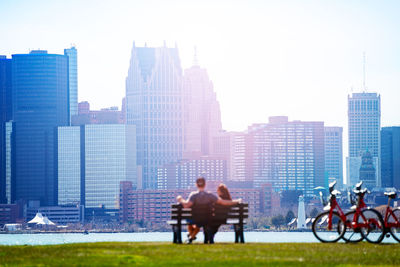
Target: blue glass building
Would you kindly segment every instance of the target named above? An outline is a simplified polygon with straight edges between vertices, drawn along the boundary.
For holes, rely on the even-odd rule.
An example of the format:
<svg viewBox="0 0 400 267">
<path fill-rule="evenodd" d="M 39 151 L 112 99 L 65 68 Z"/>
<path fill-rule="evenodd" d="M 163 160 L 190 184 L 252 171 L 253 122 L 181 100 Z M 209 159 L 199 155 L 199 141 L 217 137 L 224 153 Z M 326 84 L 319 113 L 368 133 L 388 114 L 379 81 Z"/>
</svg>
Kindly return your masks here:
<svg viewBox="0 0 400 267">
<path fill-rule="evenodd" d="M 132 53 L 128 75 L 126 79 L 126 102 L 127 124 L 132 124 L 136 126 L 137 142 L 137 165 L 141 170 L 142 176 L 138 183 L 138 188 L 153 189 L 157 189 L 157 169 L 163 165 L 169 163 L 176 162 L 182 159 L 183 147 L 183 90 L 182 71 L 178 52 L 177 48 L 158 47 L 154 48 L 148 47 L 137 47 L 133 43 Z"/>
<path fill-rule="evenodd" d="M 117 124 L 93 124 L 89 125 L 62 127 L 58 127 L 58 205 L 82 204 L 87 208 L 96 208 L 103 206 L 107 209 L 117 209 L 120 183 L 122 181 L 130 181 L 136 188 L 136 179 L 137 175 L 136 164 L 136 145 L 135 126 L 131 125 Z"/>
<path fill-rule="evenodd" d="M 28 54 L 16 54 L 12 56 L 12 85 L 13 115 L 14 127 L 13 134 L 15 138 L 13 152 L 13 158 L 15 170 L 12 177 L 15 182 L 15 191 L 14 200 L 40 200 L 40 205 L 57 205 L 57 173 L 55 161 L 57 150 L 55 143 L 57 127 L 68 125 L 70 120 L 69 111 L 69 84 L 68 55 L 49 54 L 45 50 L 32 51 Z"/>
<path fill-rule="evenodd" d="M 7 148 L 7 142 L 6 138 L 7 134 L 6 124 L 12 117 L 12 101 L 11 94 L 12 96 L 11 85 L 11 59 L 7 59 L 6 56 L 0 56 L 0 203 L 7 203 L 11 200 L 6 198 L 7 185 Z"/>
<path fill-rule="evenodd" d="M 71 117 L 78 114 L 78 87 L 77 74 L 78 76 L 77 69 L 77 50 L 73 45 L 72 47 L 68 49 L 64 49 L 64 54 L 68 56 L 68 60 L 69 64 L 68 63 L 69 79 L 69 95 L 70 115 Z"/>
<path fill-rule="evenodd" d="M 399 190 L 400 188 L 400 126 L 395 127 L 383 127 L 381 130 L 381 167 L 382 187 L 394 187 Z"/>
</svg>

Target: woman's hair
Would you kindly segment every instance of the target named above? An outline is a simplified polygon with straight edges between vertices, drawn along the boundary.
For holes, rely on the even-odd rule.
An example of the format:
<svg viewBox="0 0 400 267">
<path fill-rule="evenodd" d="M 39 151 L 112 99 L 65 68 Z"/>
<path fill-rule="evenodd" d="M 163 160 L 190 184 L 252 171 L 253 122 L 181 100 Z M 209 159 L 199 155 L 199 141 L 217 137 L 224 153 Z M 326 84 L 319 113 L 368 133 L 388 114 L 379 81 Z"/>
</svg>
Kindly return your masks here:
<svg viewBox="0 0 400 267">
<path fill-rule="evenodd" d="M 221 199 L 228 200 L 232 200 L 231 196 L 228 190 L 228 189 L 225 184 L 220 184 L 217 189 L 217 192 L 219 192 L 219 196 Z"/>
</svg>

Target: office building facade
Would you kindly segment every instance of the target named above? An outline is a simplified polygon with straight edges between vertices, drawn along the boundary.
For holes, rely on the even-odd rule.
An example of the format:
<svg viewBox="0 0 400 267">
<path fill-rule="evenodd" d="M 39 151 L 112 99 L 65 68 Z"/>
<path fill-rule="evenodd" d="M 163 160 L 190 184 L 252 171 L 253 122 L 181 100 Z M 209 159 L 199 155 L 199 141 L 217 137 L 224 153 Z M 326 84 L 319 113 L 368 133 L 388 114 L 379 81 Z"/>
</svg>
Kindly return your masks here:
<svg viewBox="0 0 400 267">
<path fill-rule="evenodd" d="M 251 157 L 252 162 L 254 183 L 255 187 L 259 187 L 267 183 L 271 184 L 275 191 L 290 190 L 302 190 L 304 195 L 309 196 L 313 195 L 315 186 L 324 186 L 325 182 L 324 172 L 325 168 L 324 153 L 324 122 L 307 122 L 297 121 L 289 122 L 287 117 L 281 117 L 270 117 L 268 124 L 263 124 L 257 125 L 249 129 L 248 133 L 251 137 L 252 154 Z"/>
<path fill-rule="evenodd" d="M 127 124 L 136 126 L 137 142 L 137 163 L 139 168 L 141 168 L 142 177 L 141 186 L 146 189 L 157 189 L 157 168 L 163 165 L 181 160 L 183 151 L 183 115 L 182 72 L 177 48 L 157 47 L 158 48 L 144 47 L 137 47 L 133 43 L 132 53 L 128 75 L 126 79 L 126 116 Z"/>
<path fill-rule="evenodd" d="M 7 154 L 9 153 L 7 150 L 7 143 L 6 138 L 7 134 L 6 123 L 12 119 L 12 106 L 11 65 L 11 59 L 7 59 L 6 56 L 0 56 L 0 203 L 10 203 L 11 199 L 7 196 L 7 190 L 11 190 L 7 185 L 7 173 L 10 169 L 7 169 Z"/>
<path fill-rule="evenodd" d="M 212 155 L 225 158 L 227 162 L 227 180 L 236 181 L 246 181 L 252 179 L 251 164 L 249 160 L 249 156 L 251 153 L 251 147 L 248 142 L 248 135 L 244 132 L 221 132 L 213 137 L 212 146 Z"/>
<path fill-rule="evenodd" d="M 380 187 L 380 166 L 379 162 L 380 158 L 380 147 L 381 143 L 380 128 L 381 109 L 380 96 L 376 93 L 364 93 L 354 93 L 350 96 L 348 96 L 348 120 L 349 152 L 349 156 L 347 159 L 347 181 L 349 185 L 353 185 L 359 181 L 360 177 L 361 157 L 367 151 L 371 154 L 373 163 L 376 170 L 375 184 L 373 187 Z"/>
<path fill-rule="evenodd" d="M 381 171 L 382 187 L 395 187 L 396 189 L 400 189 L 400 126 L 395 127 L 383 127 L 381 131 Z"/>
<path fill-rule="evenodd" d="M 77 115 L 78 113 L 78 73 L 77 54 L 77 50 L 73 45 L 72 47 L 68 49 L 64 49 L 64 53 L 68 58 L 68 64 L 69 86 L 69 96 L 70 116 Z"/>
<path fill-rule="evenodd" d="M 128 182 L 122 182 L 120 191 L 119 214 L 120 222 L 128 222 L 149 221 L 153 223 L 165 224 L 165 221 L 169 220 L 171 215 L 171 204 L 176 203 L 176 196 L 181 195 L 186 199 L 194 189 L 155 190 L 133 190 L 132 185 Z M 230 188 L 230 192 L 233 199 L 242 198 L 243 202 L 249 204 L 249 217 L 256 217 L 264 213 L 264 198 L 262 189 L 240 189 Z M 216 188 L 214 188 L 211 192 L 215 194 Z"/>
<path fill-rule="evenodd" d="M 326 125 L 325 130 L 325 187 L 327 188 L 329 182 L 337 181 L 339 188 L 343 185 L 343 156 L 342 139 L 343 127 L 327 127 Z"/>
<path fill-rule="evenodd" d="M 137 178 L 136 159 L 136 148 L 135 127 L 132 125 L 114 124 L 96 125 L 90 125 L 63 127 L 58 127 L 58 205 L 82 204 L 87 208 L 97 208 L 102 206 L 106 209 L 117 209 L 120 181 L 129 181 L 136 187 Z"/>
<path fill-rule="evenodd" d="M 124 124 L 125 122 L 123 112 L 116 106 L 111 107 L 107 108 L 103 108 L 99 110 L 90 110 L 90 104 L 86 100 L 82 102 L 78 103 L 78 114 L 71 117 L 71 125 L 75 126 L 89 124 Z"/>
<path fill-rule="evenodd" d="M 206 70 L 196 64 L 190 68 L 185 70 L 184 75 L 184 85 L 183 89 L 184 97 L 184 156 L 196 154 L 201 155 L 210 155 L 212 148 L 212 138 L 218 134 L 222 129 L 220 109 L 213 87 L 213 83 L 210 81 Z"/>
<path fill-rule="evenodd" d="M 15 200 L 39 200 L 42 205 L 53 205 L 57 203 L 57 186 L 55 162 L 56 127 L 69 125 L 69 86 L 68 59 L 67 55 L 49 54 L 42 49 L 25 54 L 17 54 L 12 56 L 12 98 L 15 145 L 13 152 L 15 187 Z"/>
<path fill-rule="evenodd" d="M 221 158 L 206 156 L 196 158 L 184 159 L 177 163 L 167 164 L 158 168 L 157 177 L 158 189 L 182 189 L 192 188 L 197 178 L 201 176 L 207 179 L 207 181 L 212 181 L 225 182 L 227 178 L 227 166 L 225 158 Z"/>
</svg>

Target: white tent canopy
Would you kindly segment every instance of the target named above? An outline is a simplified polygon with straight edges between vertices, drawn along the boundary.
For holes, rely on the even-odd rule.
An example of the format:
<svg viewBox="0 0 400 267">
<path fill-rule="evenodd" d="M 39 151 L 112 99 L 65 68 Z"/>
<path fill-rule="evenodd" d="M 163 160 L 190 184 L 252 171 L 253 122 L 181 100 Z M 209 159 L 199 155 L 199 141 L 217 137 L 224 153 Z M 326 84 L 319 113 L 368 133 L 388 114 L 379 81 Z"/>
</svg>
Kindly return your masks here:
<svg viewBox="0 0 400 267">
<path fill-rule="evenodd" d="M 38 212 L 33 219 L 28 222 L 28 224 L 45 225 L 55 225 L 55 223 L 54 223 L 47 218 L 47 217 L 42 215 L 42 214 Z"/>
<path fill-rule="evenodd" d="M 48 219 L 49 218 L 45 216 L 43 219 L 46 225 L 55 225 L 55 223 L 54 223 Z"/>
<path fill-rule="evenodd" d="M 37 213 L 33 219 L 28 222 L 28 224 L 44 224 L 43 215 L 41 213 Z"/>
</svg>

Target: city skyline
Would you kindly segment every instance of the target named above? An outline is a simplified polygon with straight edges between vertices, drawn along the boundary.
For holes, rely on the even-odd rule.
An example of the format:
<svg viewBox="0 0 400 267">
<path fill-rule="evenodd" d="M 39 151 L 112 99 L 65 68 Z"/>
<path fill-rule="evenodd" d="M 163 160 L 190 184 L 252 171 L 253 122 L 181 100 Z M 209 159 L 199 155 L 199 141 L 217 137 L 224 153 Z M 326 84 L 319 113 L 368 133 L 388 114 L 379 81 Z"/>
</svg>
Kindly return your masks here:
<svg viewBox="0 0 400 267">
<path fill-rule="evenodd" d="M 346 98 L 349 93 L 363 91 L 363 52 L 366 53 L 366 79 L 367 91 L 382 94 L 382 126 L 399 125 L 399 112 L 395 100 L 399 98 L 400 71 L 399 36 L 397 27 L 399 20 L 396 15 L 400 9 L 400 4 L 390 1 L 376 3 L 361 1 L 337 1 L 328 4 L 316 1 L 281 1 L 219 2 L 168 1 L 168 5 L 157 0 L 144 3 L 119 1 L 115 2 L 97 1 L 95 7 L 91 1 L 82 3 L 77 1 L 61 2 L 39 1 L 34 3 L 21 1 L 17 2 L 1 2 L 2 18 L 0 29 L 4 37 L 0 54 L 26 53 L 30 49 L 45 48 L 57 54 L 60 47 L 67 47 L 73 42 L 79 51 L 79 101 L 88 100 L 96 110 L 102 107 L 119 105 L 125 90 L 124 82 L 127 72 L 132 42 L 136 40 L 137 45 L 162 46 L 165 39 L 169 48 L 177 43 L 184 70 L 193 64 L 193 47 L 197 46 L 200 66 L 207 69 L 221 106 L 223 129 L 244 131 L 251 123 L 265 122 L 269 116 L 286 115 L 293 119 L 326 121 L 326 125 L 344 126 L 344 141 L 347 141 Z M 110 53 L 109 57 L 97 57 L 103 53 Z M 54 20 L 54 25 L 49 25 L 47 20 Z M 51 12 L 60 9 L 64 12 Z M 69 16 L 73 11 L 74 19 Z M 110 19 L 104 20 L 104 14 Z M 343 152 L 347 155 L 347 146 Z M 203 19 L 205 13 L 208 19 Z"/>
</svg>

